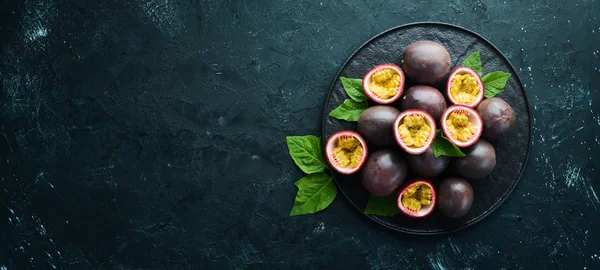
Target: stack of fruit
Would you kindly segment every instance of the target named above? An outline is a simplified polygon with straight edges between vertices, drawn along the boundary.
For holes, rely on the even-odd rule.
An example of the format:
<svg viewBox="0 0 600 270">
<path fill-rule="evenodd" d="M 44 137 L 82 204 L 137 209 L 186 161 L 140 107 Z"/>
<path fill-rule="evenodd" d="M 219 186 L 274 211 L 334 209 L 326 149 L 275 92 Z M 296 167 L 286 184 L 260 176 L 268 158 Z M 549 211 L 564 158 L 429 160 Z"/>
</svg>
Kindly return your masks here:
<svg viewBox="0 0 600 270">
<path fill-rule="evenodd" d="M 397 193 L 396 202 L 398 209 L 409 217 L 426 217 L 437 207 L 446 216 L 456 218 L 466 215 L 473 203 L 473 190 L 469 181 L 475 181 L 491 174 L 496 165 L 496 155 L 494 147 L 488 141 L 504 137 L 511 129 L 515 122 L 515 116 L 510 104 L 497 97 L 484 99 L 485 88 L 479 73 L 470 67 L 460 66 L 451 71 L 450 55 L 444 46 L 432 41 L 416 41 L 404 49 L 402 68 L 393 64 L 382 64 L 371 69 L 362 80 L 363 93 L 375 104 L 362 112 L 358 118 L 358 132 L 344 130 L 329 136 L 324 152 L 331 167 L 341 174 L 360 173 L 363 186 L 374 196 L 386 196 Z M 443 144 L 455 148 L 457 155 L 445 155 L 436 150 Z M 442 175 L 448 167 L 452 169 L 444 174 L 445 178 L 435 186 L 430 179 Z M 418 176 L 408 183 L 404 182 L 411 169 Z M 408 78 L 414 85 L 404 91 L 404 85 Z M 446 78 L 443 92 L 435 88 Z M 376 150 L 369 152 L 369 148 Z"/>
</svg>

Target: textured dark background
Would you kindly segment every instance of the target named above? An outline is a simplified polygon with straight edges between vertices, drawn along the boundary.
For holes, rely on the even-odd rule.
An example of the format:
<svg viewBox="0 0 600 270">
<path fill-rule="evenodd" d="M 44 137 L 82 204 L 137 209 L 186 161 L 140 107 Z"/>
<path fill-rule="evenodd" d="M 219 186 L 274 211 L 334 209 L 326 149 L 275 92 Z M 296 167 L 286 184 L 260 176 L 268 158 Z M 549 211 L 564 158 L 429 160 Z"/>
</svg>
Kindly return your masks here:
<svg viewBox="0 0 600 270">
<path fill-rule="evenodd" d="M 600 4 L 595 1 L 336 1 L 132 1 L 0 0 L 0 269 L 116 269 L 265 268 L 422 268 L 427 269 L 486 268 L 600 269 L 600 184 L 597 175 L 600 140 Z M 288 217 L 297 188 L 292 183 L 303 175 L 287 155 L 285 135 L 320 134 L 322 111 L 328 87 L 346 58 L 363 42 L 383 30 L 400 24 L 428 20 L 454 23 L 482 34 L 503 51 L 522 77 L 533 110 L 534 126 L 532 153 L 522 181 L 500 210 L 472 228 L 442 237 L 417 237 L 394 233 L 364 218 L 340 195 L 328 209 L 316 215 Z"/>
</svg>

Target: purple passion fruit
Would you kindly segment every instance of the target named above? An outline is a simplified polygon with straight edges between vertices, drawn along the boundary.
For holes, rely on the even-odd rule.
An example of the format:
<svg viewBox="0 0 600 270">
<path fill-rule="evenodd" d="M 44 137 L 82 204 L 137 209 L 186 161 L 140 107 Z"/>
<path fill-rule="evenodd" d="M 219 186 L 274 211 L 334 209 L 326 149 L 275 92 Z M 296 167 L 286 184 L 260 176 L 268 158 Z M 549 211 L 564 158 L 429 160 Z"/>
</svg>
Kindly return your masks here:
<svg viewBox="0 0 600 270">
<path fill-rule="evenodd" d="M 459 147 L 467 147 L 473 145 L 480 138 L 482 131 L 482 121 L 478 113 L 472 108 L 460 105 L 454 105 L 447 109 L 442 116 L 441 123 L 444 134 L 452 143 Z"/>
<path fill-rule="evenodd" d="M 479 141 L 464 151 L 465 155 L 464 157 L 459 157 L 452 160 L 451 166 L 458 175 L 470 180 L 474 180 L 486 177 L 492 172 L 496 165 L 496 155 L 494 147 L 488 142 L 482 139 L 479 140 Z"/>
<path fill-rule="evenodd" d="M 362 185 L 372 194 L 378 196 L 386 196 L 392 194 L 404 181 L 407 175 L 408 168 L 405 159 L 399 153 L 389 150 L 379 150 L 370 155 L 362 171 Z"/>
<path fill-rule="evenodd" d="M 421 218 L 430 214 L 434 209 L 436 202 L 436 192 L 434 186 L 428 181 L 423 179 L 419 179 L 406 186 L 398 195 L 397 204 L 398 209 L 404 214 L 413 218 Z"/>
<path fill-rule="evenodd" d="M 404 80 L 405 82 L 404 74 L 401 68 L 393 64 L 383 64 L 375 67 L 368 72 L 364 77 L 362 83 L 364 93 L 373 101 L 380 104 L 389 104 L 395 102 L 402 94 L 404 87 Z"/>
<path fill-rule="evenodd" d="M 473 190 L 469 182 L 464 179 L 458 178 L 448 178 L 441 182 L 438 191 L 438 209 L 445 215 L 452 218 L 458 218 L 466 215 L 471 208 L 473 200 Z"/>
<path fill-rule="evenodd" d="M 400 111 L 393 107 L 389 106 L 378 105 L 376 106 L 372 106 L 365 110 L 359 117 L 357 125 L 358 127 L 358 131 L 369 144 L 379 146 L 392 146 L 395 142 L 394 135 L 391 131 L 396 118 L 400 113 Z"/>
<path fill-rule="evenodd" d="M 436 127 L 434 119 L 429 114 L 424 111 L 418 110 L 408 110 L 399 114 L 394 123 L 393 130 L 398 145 L 409 154 L 416 155 L 422 154 L 429 148 L 435 137 Z"/>
<path fill-rule="evenodd" d="M 406 75 L 417 83 L 431 85 L 438 83 L 447 75 L 450 70 L 450 55 L 444 46 L 436 42 L 427 40 L 423 40 L 410 43 L 403 52 L 403 68 Z"/>
<path fill-rule="evenodd" d="M 450 158 L 446 156 L 440 156 L 436 159 L 433 151 L 430 146 L 425 152 L 419 155 L 407 155 L 407 159 L 411 168 L 419 175 L 423 177 L 434 177 L 440 174 L 449 166 L 450 162 Z"/>
<path fill-rule="evenodd" d="M 482 101 L 484 94 L 484 86 L 478 73 L 468 67 L 461 66 L 454 69 L 449 76 L 447 84 L 447 94 L 449 99 L 452 104 L 467 106 L 473 108 L 477 106 Z"/>
<path fill-rule="evenodd" d="M 428 113 L 433 117 L 435 121 L 439 121 L 440 117 L 447 108 L 446 101 L 444 97 L 441 92 L 434 88 L 430 86 L 422 85 L 416 85 L 409 88 L 406 92 L 404 96 L 401 101 L 401 110 L 406 110 L 413 109 L 422 110 Z"/>
<path fill-rule="evenodd" d="M 368 150 L 367 145 L 363 138 L 356 132 L 348 130 L 344 130 L 334 133 L 328 140 L 326 146 L 326 157 L 328 162 L 333 169 L 342 174 L 352 174 L 357 172 L 366 162 Z"/>
<path fill-rule="evenodd" d="M 477 108 L 477 110 L 481 117 L 483 122 L 483 130 L 482 137 L 488 140 L 496 140 L 506 136 L 514 125 L 516 120 L 513 109 L 507 102 L 502 99 L 493 97 L 495 98 L 486 99 L 481 102 Z"/>
</svg>

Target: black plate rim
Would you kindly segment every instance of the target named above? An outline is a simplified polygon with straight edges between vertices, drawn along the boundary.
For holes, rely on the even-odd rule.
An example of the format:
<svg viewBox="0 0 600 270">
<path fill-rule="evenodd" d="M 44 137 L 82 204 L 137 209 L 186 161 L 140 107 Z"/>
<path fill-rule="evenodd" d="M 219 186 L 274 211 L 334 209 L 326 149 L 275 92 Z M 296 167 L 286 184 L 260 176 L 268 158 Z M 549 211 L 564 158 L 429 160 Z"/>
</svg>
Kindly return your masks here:
<svg viewBox="0 0 600 270">
<path fill-rule="evenodd" d="M 525 156 L 525 160 L 518 175 L 517 180 L 513 182 L 503 197 L 482 214 L 471 221 L 452 229 L 432 231 L 421 231 L 409 229 L 404 229 L 395 227 L 381 219 L 377 216 L 365 214 L 362 209 L 351 200 L 346 192 L 344 192 L 339 182 L 333 174 L 332 177 L 336 185 L 344 196 L 356 210 L 373 221 L 391 230 L 404 233 L 418 235 L 437 235 L 450 233 L 462 230 L 480 222 L 486 218 L 501 206 L 512 193 L 521 180 L 524 172 L 527 166 L 531 149 L 532 137 L 532 120 L 531 109 L 529 103 L 529 99 L 518 73 L 512 64 L 504 54 L 492 43 L 484 37 L 473 31 L 463 27 L 449 23 L 430 21 L 424 21 L 420 22 L 415 22 L 396 26 L 388 29 L 372 37 L 361 45 L 350 55 L 339 69 L 331 84 L 324 106 L 321 127 L 322 133 L 321 139 L 324 146 L 326 143 L 325 128 L 328 112 L 326 111 L 327 105 L 331 99 L 335 85 L 343 70 L 357 53 L 367 45 L 382 36 L 390 32 L 403 28 L 417 26 L 428 26 L 426 25 L 451 27 L 471 34 L 486 42 L 504 58 L 508 64 L 509 69 L 514 73 L 518 83 L 524 91 L 525 101 L 529 122 L 528 126 L 529 130 L 527 149 Z"/>
</svg>

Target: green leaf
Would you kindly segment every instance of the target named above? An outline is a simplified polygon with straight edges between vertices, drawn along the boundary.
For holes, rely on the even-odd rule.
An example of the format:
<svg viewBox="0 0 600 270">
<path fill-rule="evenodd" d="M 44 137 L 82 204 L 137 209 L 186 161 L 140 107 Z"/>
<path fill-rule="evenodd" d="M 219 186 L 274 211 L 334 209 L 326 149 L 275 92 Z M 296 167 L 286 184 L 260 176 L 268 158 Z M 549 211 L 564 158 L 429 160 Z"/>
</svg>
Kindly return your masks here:
<svg viewBox="0 0 600 270">
<path fill-rule="evenodd" d="M 482 79 L 484 86 L 485 91 L 483 95 L 487 98 L 491 98 L 500 93 L 504 91 L 504 88 L 507 82 L 511 75 L 512 74 L 500 71 L 496 71 L 485 75 Z"/>
<path fill-rule="evenodd" d="M 365 214 L 368 214 L 380 216 L 393 216 L 399 213 L 396 203 L 397 197 L 395 193 L 391 195 L 382 197 L 376 196 L 371 194 L 368 202 L 366 207 L 364 211 Z"/>
<path fill-rule="evenodd" d="M 351 122 L 356 122 L 363 111 L 367 109 L 368 105 L 366 101 L 364 102 L 357 102 L 348 98 L 344 103 L 340 105 L 332 111 L 330 112 L 329 116 L 342 120 L 345 120 Z"/>
<path fill-rule="evenodd" d="M 367 101 L 368 99 L 362 88 L 362 79 L 356 79 L 343 77 L 339 77 L 345 90 L 352 100 L 359 102 Z"/>
<path fill-rule="evenodd" d="M 298 188 L 298 190 L 293 207 L 291 211 L 290 216 L 315 213 L 328 207 L 335 198 L 337 194 L 337 189 L 333 181 L 332 177 L 323 172 L 321 173 L 308 175 L 297 181 L 295 184 Z"/>
<path fill-rule="evenodd" d="M 438 129 L 437 132 L 436 137 L 432 143 L 431 147 L 434 153 L 435 158 L 438 158 L 439 156 L 462 157 L 466 155 L 456 146 L 451 142 L 443 135 L 442 130 Z"/>
<path fill-rule="evenodd" d="M 480 51 L 476 51 L 470 55 L 462 62 L 462 66 L 466 66 L 471 68 L 477 72 L 481 77 L 482 75 L 482 63 L 480 57 Z"/>
<path fill-rule="evenodd" d="M 290 155 L 298 167 L 307 174 L 322 172 L 327 168 L 327 164 L 325 160 L 320 138 L 310 135 L 305 136 L 287 136 L 286 139 Z"/>
</svg>

